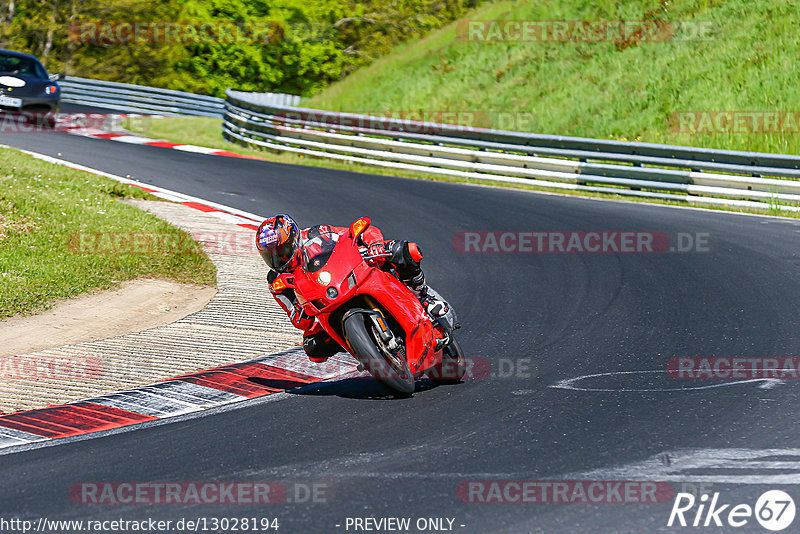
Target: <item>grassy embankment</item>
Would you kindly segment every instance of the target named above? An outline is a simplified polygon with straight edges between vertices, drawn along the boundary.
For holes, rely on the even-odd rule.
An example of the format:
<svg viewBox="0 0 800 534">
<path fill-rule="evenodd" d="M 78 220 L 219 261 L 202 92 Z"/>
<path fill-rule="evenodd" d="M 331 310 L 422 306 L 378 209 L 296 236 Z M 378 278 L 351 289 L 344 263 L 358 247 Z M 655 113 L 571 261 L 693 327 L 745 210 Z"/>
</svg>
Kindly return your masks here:
<svg viewBox="0 0 800 534">
<path fill-rule="evenodd" d="M 122 281 L 143 277 L 151 277 L 204 285 L 215 284 L 216 269 L 188 234 L 148 213 L 117 200 L 129 198 L 153 198 L 140 189 L 97 176 L 39 160 L 11 149 L 0 149 L 0 319 L 19 314 L 31 313 L 45 309 L 56 301 L 90 291 L 110 288 Z M 164 245 L 154 246 L 142 241 L 137 248 L 117 240 L 133 233 L 155 237 Z M 90 235 L 91 239 L 80 240 L 82 235 Z"/>
</svg>

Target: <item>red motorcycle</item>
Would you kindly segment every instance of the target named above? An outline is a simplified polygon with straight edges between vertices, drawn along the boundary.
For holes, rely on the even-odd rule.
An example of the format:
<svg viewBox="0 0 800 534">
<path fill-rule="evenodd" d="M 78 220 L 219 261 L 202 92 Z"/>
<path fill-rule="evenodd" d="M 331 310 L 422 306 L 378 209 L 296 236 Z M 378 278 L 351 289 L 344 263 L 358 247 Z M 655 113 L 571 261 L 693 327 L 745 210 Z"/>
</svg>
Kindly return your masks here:
<svg viewBox="0 0 800 534">
<path fill-rule="evenodd" d="M 464 355 L 453 334 L 460 326 L 452 309 L 442 318 L 433 318 L 427 313 L 415 294 L 399 279 L 393 270 L 387 272 L 366 262 L 389 254 L 369 255 L 368 248 L 359 245 L 359 238 L 370 225 L 370 218 L 364 217 L 353 222 L 346 233 L 322 232 L 319 238 L 306 242 L 301 250 L 302 268 L 296 276 L 282 274 L 272 284 L 277 289 L 292 288 L 307 315 L 317 318 L 326 332 L 360 362 L 359 370 L 365 369 L 383 384 L 404 395 L 414 392 L 414 380 L 425 373 L 437 383 L 452 383 L 460 381 L 466 370 Z"/>
</svg>

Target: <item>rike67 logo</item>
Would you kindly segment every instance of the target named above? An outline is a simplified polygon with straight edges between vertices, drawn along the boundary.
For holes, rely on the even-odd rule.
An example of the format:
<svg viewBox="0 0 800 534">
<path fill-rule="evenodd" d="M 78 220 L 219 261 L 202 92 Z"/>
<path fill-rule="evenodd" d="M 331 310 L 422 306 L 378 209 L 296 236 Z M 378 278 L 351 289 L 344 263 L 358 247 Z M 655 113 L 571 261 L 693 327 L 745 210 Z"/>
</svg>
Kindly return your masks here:
<svg viewBox="0 0 800 534">
<path fill-rule="evenodd" d="M 678 493 L 670 514 L 667 526 L 719 527 L 723 526 L 737 528 L 747 525 L 754 518 L 762 527 L 771 531 L 782 531 L 792 524 L 796 513 L 796 506 L 791 496 L 782 490 L 771 490 L 762 494 L 757 500 L 754 507 L 744 503 L 734 504 L 727 503 L 723 504 L 719 502 L 719 493 L 715 492 L 709 502 L 709 494 L 702 494 L 698 499 L 690 493 Z"/>
</svg>

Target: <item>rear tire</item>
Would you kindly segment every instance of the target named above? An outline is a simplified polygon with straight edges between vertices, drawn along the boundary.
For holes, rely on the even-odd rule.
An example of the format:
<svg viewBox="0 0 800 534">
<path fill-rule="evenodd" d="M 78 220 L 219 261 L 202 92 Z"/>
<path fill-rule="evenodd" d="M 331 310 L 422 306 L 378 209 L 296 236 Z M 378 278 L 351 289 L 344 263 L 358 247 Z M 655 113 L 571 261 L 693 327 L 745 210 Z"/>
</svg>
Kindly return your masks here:
<svg viewBox="0 0 800 534">
<path fill-rule="evenodd" d="M 408 364 L 404 359 L 397 357 L 392 363 L 381 352 L 376 345 L 376 341 L 370 334 L 365 322 L 366 318 L 363 313 L 354 313 L 346 318 L 343 325 L 345 337 L 350 344 L 356 357 L 375 378 L 390 389 L 405 395 L 412 394 L 415 388 L 414 378 L 410 371 Z"/>
<path fill-rule="evenodd" d="M 442 350 L 442 361 L 428 371 L 429 377 L 435 382 L 441 384 L 453 384 L 461 381 L 466 371 L 466 361 L 460 346 L 454 336 L 451 334 L 450 343 Z"/>
</svg>

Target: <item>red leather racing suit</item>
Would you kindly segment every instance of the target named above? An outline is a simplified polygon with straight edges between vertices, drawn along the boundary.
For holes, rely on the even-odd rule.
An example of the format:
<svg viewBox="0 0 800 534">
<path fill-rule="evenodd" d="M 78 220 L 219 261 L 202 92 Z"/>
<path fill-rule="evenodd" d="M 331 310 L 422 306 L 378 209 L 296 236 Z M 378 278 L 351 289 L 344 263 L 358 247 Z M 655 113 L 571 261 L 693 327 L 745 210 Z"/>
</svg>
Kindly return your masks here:
<svg viewBox="0 0 800 534">
<path fill-rule="evenodd" d="M 273 296 L 289 317 L 293 325 L 304 332 L 303 346 L 311 361 L 320 362 L 343 349 L 330 338 L 316 319 L 307 315 L 298 301 L 295 291 L 285 284 L 275 283 L 283 276 L 294 277 L 297 270 L 303 268 L 300 261 L 304 247 L 331 233 L 345 235 L 350 228 L 325 225 L 319 225 L 300 231 L 300 247 L 284 272 L 279 275 L 271 270 L 268 278 Z M 416 244 L 410 244 L 406 241 L 386 240 L 379 228 L 370 225 L 359 238 L 362 251 L 371 256 L 382 255 L 367 261 L 378 268 L 392 266 L 401 280 L 420 297 L 424 297 L 427 288 L 420 265 L 422 256 Z"/>
</svg>

